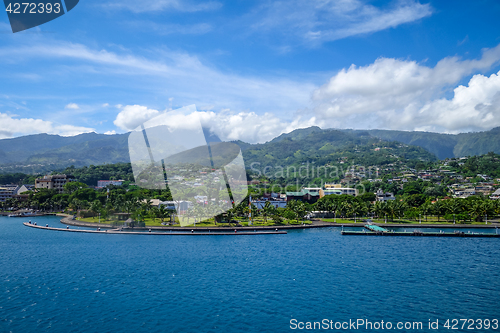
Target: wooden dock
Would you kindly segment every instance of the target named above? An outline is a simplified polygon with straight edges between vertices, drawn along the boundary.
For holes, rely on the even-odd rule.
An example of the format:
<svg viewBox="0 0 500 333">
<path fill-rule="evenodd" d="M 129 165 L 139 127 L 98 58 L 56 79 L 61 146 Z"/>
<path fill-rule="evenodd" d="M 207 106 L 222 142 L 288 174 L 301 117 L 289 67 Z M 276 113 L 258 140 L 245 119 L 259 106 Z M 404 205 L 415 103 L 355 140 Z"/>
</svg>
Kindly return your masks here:
<svg viewBox="0 0 500 333">
<path fill-rule="evenodd" d="M 196 232 L 193 230 L 187 231 L 165 232 L 146 231 L 142 232 L 132 231 L 123 231 L 120 229 L 99 230 L 102 228 L 98 228 L 95 230 L 71 229 L 69 227 L 65 228 L 57 228 L 49 227 L 48 225 L 44 226 L 38 225 L 31 223 L 26 222 L 22 224 L 26 225 L 25 226 L 39 229 L 48 230 L 69 232 L 90 233 L 99 234 L 142 235 L 151 235 L 174 236 L 188 235 L 191 236 L 210 236 L 233 235 L 259 235 L 282 234 L 287 234 L 287 231 L 280 231 L 277 229 L 273 231 L 254 231 L 254 232 L 234 230 L 233 232 L 223 231 L 225 232 Z"/>
</svg>

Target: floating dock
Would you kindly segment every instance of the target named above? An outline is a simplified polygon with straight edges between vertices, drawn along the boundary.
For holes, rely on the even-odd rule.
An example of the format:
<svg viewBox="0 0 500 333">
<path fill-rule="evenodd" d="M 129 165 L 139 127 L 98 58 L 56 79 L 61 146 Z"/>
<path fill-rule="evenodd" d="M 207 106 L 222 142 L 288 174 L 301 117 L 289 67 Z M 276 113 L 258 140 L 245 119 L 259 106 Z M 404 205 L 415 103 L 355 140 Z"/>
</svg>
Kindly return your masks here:
<svg viewBox="0 0 500 333">
<path fill-rule="evenodd" d="M 364 228 L 370 231 L 377 233 L 384 233 L 389 232 L 389 230 L 373 224 L 366 224 L 368 225 L 364 225 Z"/>
<path fill-rule="evenodd" d="M 196 232 L 193 230 L 189 231 L 169 232 L 156 232 L 148 231 L 144 232 L 128 231 L 123 231 L 120 229 L 101 230 L 98 228 L 95 230 L 73 229 L 65 228 L 57 228 L 49 227 L 48 225 L 44 226 L 37 225 L 32 223 L 25 222 L 24 224 L 25 226 L 39 229 L 68 232 L 91 233 L 103 234 L 140 235 L 162 235 L 175 236 L 179 235 L 200 236 L 208 236 L 231 235 L 258 235 L 281 234 L 287 234 L 287 231 L 278 231 L 277 229 L 274 231 L 253 231 L 255 232 L 233 230 L 235 232 Z"/>
<path fill-rule="evenodd" d="M 447 237 L 472 237 L 495 238 L 500 238 L 500 234 L 496 233 L 484 233 L 468 232 L 456 231 L 452 233 L 450 232 L 424 232 L 416 230 L 409 232 L 397 232 L 386 229 L 372 224 L 364 225 L 365 230 L 361 231 L 346 231 L 342 230 L 341 235 L 352 235 L 375 236 L 408 236 Z"/>
</svg>

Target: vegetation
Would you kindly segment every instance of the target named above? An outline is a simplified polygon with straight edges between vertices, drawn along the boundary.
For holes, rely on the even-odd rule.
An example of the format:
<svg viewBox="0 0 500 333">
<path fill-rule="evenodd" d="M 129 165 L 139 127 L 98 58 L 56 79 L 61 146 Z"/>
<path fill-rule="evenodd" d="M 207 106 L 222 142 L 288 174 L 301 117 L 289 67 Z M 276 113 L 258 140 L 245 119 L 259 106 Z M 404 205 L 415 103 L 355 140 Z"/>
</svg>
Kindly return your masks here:
<svg viewBox="0 0 500 333">
<path fill-rule="evenodd" d="M 490 152 L 500 153 L 500 127 L 489 131 L 476 133 L 466 133 L 455 135 L 421 132 L 413 132 L 382 130 L 323 130 L 317 127 L 311 127 L 284 134 L 265 144 L 252 144 L 238 142 L 244 153 L 246 161 L 264 164 L 280 162 L 284 166 L 297 165 L 305 161 L 313 161 L 317 164 L 324 165 L 337 157 L 343 157 L 349 152 L 355 156 L 356 162 L 365 165 L 381 165 L 388 155 L 371 153 L 365 149 L 379 142 L 383 146 L 395 149 L 394 155 L 411 160 L 428 160 L 480 155 Z M 129 162 L 128 149 L 128 134 L 107 135 L 91 133 L 70 137 L 63 137 L 55 135 L 40 134 L 0 140 L 0 173 L 10 173 L 21 172 L 27 174 L 44 173 L 74 165 L 78 167 L 94 165 Z"/>
<path fill-rule="evenodd" d="M 361 195 L 354 197 L 329 195 L 323 198 L 313 205 L 293 201 L 289 202 L 286 209 L 273 207 L 269 202 L 260 211 L 252 205 L 252 218 L 256 223 L 269 224 L 302 223 L 310 211 L 328 211 L 340 218 L 352 219 L 369 216 L 391 220 L 415 221 L 422 219 L 433 222 L 456 221 L 471 223 L 483 221 L 486 216 L 499 216 L 498 201 L 492 201 L 479 194 L 465 199 L 450 198 L 450 185 L 480 184 L 487 179 L 500 179 L 500 155 L 490 152 L 484 155 L 459 158 L 448 158 L 440 162 L 431 154 L 422 148 L 394 141 L 383 141 L 377 137 L 413 143 L 442 141 L 442 145 L 455 146 L 468 135 L 453 136 L 421 132 L 326 130 L 313 127 L 284 134 L 265 144 L 254 145 L 238 142 L 243 152 L 247 167 L 247 177 L 256 183 L 248 188 L 253 198 L 272 192 L 299 191 L 302 186 L 313 184 L 320 187 L 326 182 L 338 182 L 353 179 L 351 185 L 360 189 Z M 151 206 L 148 200 L 157 199 L 164 201 L 173 199 L 169 190 L 152 190 L 142 189 L 135 185 L 131 165 L 127 163 L 80 166 L 73 165 L 52 169 L 54 174 L 61 173 L 73 176 L 79 181 L 67 184 L 63 193 L 43 189 L 29 194 L 28 201 L 8 200 L 0 205 L 2 209 L 30 208 L 45 211 L 62 211 L 77 212 L 93 220 L 100 216 L 102 221 L 109 220 L 114 213 L 122 212 L 129 213 L 136 220 L 154 224 L 170 221 L 173 216 L 168 210 Z M 126 136 L 111 137 L 89 134 L 60 140 L 57 136 L 35 136 L 53 148 L 37 150 L 41 144 L 37 141 L 22 154 L 28 159 L 36 153 L 45 152 L 47 156 L 58 156 L 53 150 L 70 154 L 83 147 L 103 152 L 111 145 L 117 149 L 126 145 Z M 215 219 L 204 221 L 199 211 L 185 217 L 189 221 L 196 219 L 197 223 L 212 223 L 216 225 L 221 222 L 248 223 L 248 197 L 245 201 Z M 32 184 L 41 174 L 15 172 L 0 174 L 0 184 Z M 0 156 L 6 157 L 2 161 L 9 161 L 10 157 L 27 138 L 17 138 L 10 141 L 0 140 Z M 377 189 L 394 193 L 396 200 L 383 203 L 374 203 Z M 124 180 L 123 185 L 100 189 L 93 188 L 100 179 Z M 182 190 L 184 196 L 190 198 L 207 190 L 202 187 L 186 186 Z M 500 128 L 489 132 L 471 133 L 479 141 L 486 135 L 496 135 L 500 133 Z M 415 179 L 419 171 L 433 174 L 431 179 Z M 193 179 L 199 176 L 199 170 L 188 168 L 194 175 L 187 175 Z M 459 151 L 470 150 L 464 145 Z"/>
<path fill-rule="evenodd" d="M 394 200 L 383 202 L 376 202 L 374 203 L 361 201 L 359 197 L 355 197 L 344 195 L 337 196 L 333 195 L 322 197 L 315 205 L 315 209 L 321 211 L 330 212 L 339 218 L 350 219 L 363 217 L 367 217 L 384 220 L 391 222 L 398 220 L 413 222 L 419 221 L 426 222 L 432 221 L 439 222 L 471 223 L 478 222 L 484 223 L 486 218 L 490 220 L 500 215 L 500 201 L 487 199 L 477 196 L 472 196 L 466 199 L 456 198 L 451 198 L 434 201 L 430 199 L 426 199 L 417 195 L 408 195 L 399 200 Z"/>
</svg>

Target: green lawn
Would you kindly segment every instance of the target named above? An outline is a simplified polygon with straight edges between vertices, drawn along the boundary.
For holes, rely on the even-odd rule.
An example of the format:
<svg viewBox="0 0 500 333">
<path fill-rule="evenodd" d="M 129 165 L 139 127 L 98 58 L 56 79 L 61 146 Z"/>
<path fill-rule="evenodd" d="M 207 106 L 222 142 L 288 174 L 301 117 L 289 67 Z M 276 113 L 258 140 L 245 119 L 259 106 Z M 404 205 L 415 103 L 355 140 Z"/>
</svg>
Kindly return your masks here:
<svg viewBox="0 0 500 333">
<path fill-rule="evenodd" d="M 311 224 L 311 221 L 301 221 L 297 222 L 296 220 L 284 220 L 282 224 L 277 224 L 273 223 L 272 219 L 267 219 L 266 223 L 262 217 L 252 218 L 252 226 L 256 227 L 267 226 L 299 225 L 303 223 L 306 224 Z M 230 225 L 227 223 L 221 223 L 215 224 L 214 220 L 213 218 L 200 222 L 196 222 L 196 227 L 226 227 Z M 182 224 L 186 223 L 189 227 L 194 227 L 194 218 L 191 217 L 189 218 L 180 217 L 176 216 L 176 224 L 169 226 L 176 227 L 181 227 L 179 219 L 183 219 Z M 163 226 L 160 219 L 145 218 L 144 222 L 146 223 L 146 226 Z M 93 223 L 99 224 L 99 219 L 97 218 L 87 217 L 89 218 L 77 218 L 78 221 Z M 237 219 L 242 226 L 248 226 L 248 218 L 243 218 L 241 219 Z M 110 224 L 117 221 L 115 220 L 105 220 L 101 218 L 100 223 L 103 224 Z M 170 221 L 168 217 L 167 219 L 163 220 L 167 223 Z M 235 223 L 231 223 L 230 226 L 235 226 Z"/>
</svg>

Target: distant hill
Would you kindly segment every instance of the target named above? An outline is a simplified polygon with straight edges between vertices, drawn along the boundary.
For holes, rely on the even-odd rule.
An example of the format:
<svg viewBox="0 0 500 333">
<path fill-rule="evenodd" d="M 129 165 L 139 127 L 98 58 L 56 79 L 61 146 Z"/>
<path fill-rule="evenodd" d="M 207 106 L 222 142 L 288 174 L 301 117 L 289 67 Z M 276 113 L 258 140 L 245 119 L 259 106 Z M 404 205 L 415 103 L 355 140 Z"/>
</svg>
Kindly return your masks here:
<svg viewBox="0 0 500 333">
<path fill-rule="evenodd" d="M 42 134 L 32 135 L 9 139 L 0 140 L 0 172 L 5 173 L 10 172 L 41 173 L 53 170 L 61 169 L 73 165 L 79 167 L 89 165 L 97 165 L 110 163 L 129 162 L 128 150 L 127 145 L 128 134 L 123 134 L 109 135 L 93 133 L 87 133 L 71 137 L 64 137 L 56 135 Z"/>
<path fill-rule="evenodd" d="M 250 145 L 246 144 L 240 145 L 247 166 L 263 172 L 266 166 L 273 173 L 281 167 L 286 168 L 290 166 L 300 167 L 307 164 L 315 165 L 317 167 L 323 166 L 360 165 L 368 166 L 389 164 L 398 161 L 399 159 L 429 162 L 437 159 L 435 155 L 420 147 L 394 142 L 385 141 L 373 136 L 366 132 L 348 132 L 332 129 L 324 130 L 315 127 L 307 129 L 299 129 L 263 144 Z"/>
<path fill-rule="evenodd" d="M 361 132 L 367 132 L 371 135 L 387 141 L 396 141 L 421 147 L 434 154 L 440 159 L 459 157 L 483 155 L 489 152 L 500 153 L 500 126 L 489 131 L 471 133 L 451 134 L 442 134 L 429 132 L 409 131 L 375 130 L 368 130 L 364 131 L 354 130 L 343 130 L 356 133 Z"/>
<path fill-rule="evenodd" d="M 44 160 L 58 158 L 56 162 L 71 159 L 78 160 L 84 153 L 90 153 L 87 148 L 106 148 L 104 147 L 114 148 L 123 147 L 127 140 L 128 134 L 109 135 L 93 133 L 87 133 L 69 137 L 65 137 L 57 135 L 39 134 L 0 140 L 0 164 L 14 163 L 35 162 L 39 160 Z M 64 153 L 69 154 L 75 153 L 81 155 L 74 158 L 67 156 L 63 156 Z M 104 155 L 101 164 L 105 161 Z M 121 158 L 125 161 L 128 157 Z M 45 155 L 50 157 L 41 157 Z M 33 156 L 34 160 L 30 160 Z"/>
<path fill-rule="evenodd" d="M 414 131 L 410 132 L 404 131 L 380 130 L 367 130 L 361 132 L 369 133 L 369 135 L 388 141 L 395 141 L 407 144 L 418 146 L 423 148 L 435 155 L 440 159 L 455 157 L 454 149 L 458 142 L 458 138 L 454 135 L 425 132 L 418 132 Z M 359 130 L 344 130 L 354 133 L 359 133 Z"/>
<path fill-rule="evenodd" d="M 348 130 L 322 129 L 318 127 L 310 127 L 283 134 L 264 144 L 251 144 L 240 141 L 236 142 L 241 148 L 247 163 L 255 162 L 288 165 L 314 161 L 319 164 L 334 162 L 345 156 L 364 164 L 374 164 L 381 159 L 386 161 L 396 157 L 428 161 L 437 158 L 441 159 L 455 157 L 481 155 L 491 152 L 500 153 L 500 127 L 485 132 L 465 133 L 455 135 L 426 132 L 414 132 L 383 130 Z M 13 172 L 37 173 L 63 169 L 72 165 L 78 167 L 90 165 L 98 165 L 123 162 L 128 164 L 129 160 L 127 141 L 128 134 L 107 135 L 91 133 L 69 137 L 64 137 L 56 135 L 40 134 L 0 140 L 0 173 Z M 206 136 L 209 142 L 218 142 L 219 138 L 207 132 Z M 388 150 L 375 154 L 373 148 L 386 146 Z M 395 141 L 408 146 L 394 145 Z"/>
</svg>

